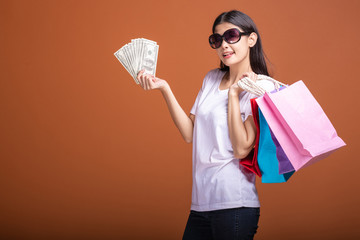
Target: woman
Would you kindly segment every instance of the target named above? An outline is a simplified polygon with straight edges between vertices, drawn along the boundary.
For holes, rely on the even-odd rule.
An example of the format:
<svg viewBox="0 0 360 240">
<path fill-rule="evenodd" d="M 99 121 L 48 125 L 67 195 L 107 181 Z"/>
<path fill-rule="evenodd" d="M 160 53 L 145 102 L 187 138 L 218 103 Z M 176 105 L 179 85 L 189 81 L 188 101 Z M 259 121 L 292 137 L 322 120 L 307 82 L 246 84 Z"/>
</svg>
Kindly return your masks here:
<svg viewBox="0 0 360 240">
<path fill-rule="evenodd" d="M 254 23 L 245 13 L 234 10 L 229 12 L 225 12 L 218 16 L 213 25 L 213 33 L 209 38 L 210 45 L 217 53 L 220 59 L 220 68 L 212 70 L 205 76 L 202 87 L 188 116 L 179 105 L 166 81 L 140 72 L 137 79 L 145 90 L 160 89 L 167 104 L 173 120 L 186 142 L 193 142 L 193 178 L 191 210 L 185 230 L 183 239 L 253 239 L 256 232 L 260 213 L 260 206 L 257 192 L 255 186 L 255 175 L 240 165 L 238 160 L 247 156 L 255 145 L 256 128 L 251 113 L 250 99 L 256 96 L 244 91 L 236 83 L 246 75 L 256 82 L 257 74 L 269 75 L 267 68 L 261 44 L 260 36 Z"/>
</svg>

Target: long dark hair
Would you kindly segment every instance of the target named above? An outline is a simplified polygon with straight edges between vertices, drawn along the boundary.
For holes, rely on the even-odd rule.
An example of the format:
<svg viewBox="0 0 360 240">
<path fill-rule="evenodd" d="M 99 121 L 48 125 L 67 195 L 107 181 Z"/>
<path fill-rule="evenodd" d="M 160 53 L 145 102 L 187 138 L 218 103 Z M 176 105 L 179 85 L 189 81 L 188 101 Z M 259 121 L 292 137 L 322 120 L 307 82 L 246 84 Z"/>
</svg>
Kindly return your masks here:
<svg viewBox="0 0 360 240">
<path fill-rule="evenodd" d="M 212 32 L 214 33 L 216 26 L 220 24 L 225 22 L 230 23 L 237 26 L 241 29 L 246 32 L 255 32 L 258 37 L 256 44 L 250 48 L 250 64 L 253 71 L 257 74 L 269 75 L 265 59 L 266 57 L 263 51 L 260 35 L 255 24 L 251 18 L 247 15 L 237 10 L 233 10 L 228 12 L 224 12 L 218 16 L 215 20 L 212 28 Z M 220 63 L 220 69 L 224 71 L 229 71 L 229 67 L 225 65 L 221 60 Z"/>
</svg>

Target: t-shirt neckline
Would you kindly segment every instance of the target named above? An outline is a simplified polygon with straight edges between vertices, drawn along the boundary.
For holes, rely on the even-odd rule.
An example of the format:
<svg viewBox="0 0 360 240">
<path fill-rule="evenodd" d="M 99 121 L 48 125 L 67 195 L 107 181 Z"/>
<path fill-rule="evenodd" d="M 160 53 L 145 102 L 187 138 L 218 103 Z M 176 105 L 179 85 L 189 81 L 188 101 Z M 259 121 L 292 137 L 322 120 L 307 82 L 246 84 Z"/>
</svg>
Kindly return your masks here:
<svg viewBox="0 0 360 240">
<path fill-rule="evenodd" d="M 217 91 L 220 92 L 228 92 L 229 88 L 225 89 L 222 89 L 222 90 L 219 88 L 222 80 L 224 76 L 224 75 L 228 72 L 224 71 L 219 70 L 220 72 L 219 78 L 217 86 Z"/>
</svg>

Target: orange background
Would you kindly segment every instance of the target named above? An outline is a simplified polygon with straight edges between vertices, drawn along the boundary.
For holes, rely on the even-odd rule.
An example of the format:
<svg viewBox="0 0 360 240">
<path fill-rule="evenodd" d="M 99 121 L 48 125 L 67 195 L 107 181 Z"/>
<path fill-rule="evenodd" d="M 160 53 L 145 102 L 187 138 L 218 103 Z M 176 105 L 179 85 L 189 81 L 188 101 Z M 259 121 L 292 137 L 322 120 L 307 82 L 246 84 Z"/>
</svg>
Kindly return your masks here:
<svg viewBox="0 0 360 240">
<path fill-rule="evenodd" d="M 360 0 L 322 1 L 259 0 L 255 1 L 226 0 L 110 1 L 0 0 L 0 7 L 0 137 L 0 239 L 180 239 L 186 223 L 191 201 L 191 144 L 186 144 L 172 122 L 165 103 L 158 91 L 145 92 L 137 85 L 114 56 L 114 52 L 133 38 L 144 37 L 158 42 L 160 48 L 156 75 L 167 80 L 185 111 L 189 112 L 206 72 L 218 66 L 218 58 L 207 42 L 214 19 L 223 11 L 238 9 L 252 17 L 260 30 L 265 51 L 272 63 L 272 75 L 280 81 L 290 83 L 302 79 L 322 106 L 339 134 L 348 145 L 333 154 L 328 158 L 298 172 L 285 184 L 262 184 L 258 178 L 257 185 L 262 206 L 257 239 L 360 239 L 358 170 L 360 166 L 357 149 L 359 149 L 358 94 L 360 85 L 356 73 L 359 68 L 359 50 L 360 36 L 358 32 Z"/>
</svg>

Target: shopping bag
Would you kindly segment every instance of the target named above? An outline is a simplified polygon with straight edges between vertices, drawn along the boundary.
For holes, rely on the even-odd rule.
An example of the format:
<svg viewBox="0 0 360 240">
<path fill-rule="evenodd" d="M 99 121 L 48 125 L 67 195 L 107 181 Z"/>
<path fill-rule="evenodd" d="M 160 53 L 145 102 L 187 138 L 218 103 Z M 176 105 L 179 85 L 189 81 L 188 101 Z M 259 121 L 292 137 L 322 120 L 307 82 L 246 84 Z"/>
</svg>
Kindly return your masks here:
<svg viewBox="0 0 360 240">
<path fill-rule="evenodd" d="M 271 137 L 275 145 L 276 149 L 276 155 L 279 165 L 279 174 L 286 173 L 293 171 L 294 171 L 294 167 L 292 165 L 290 161 L 286 155 L 283 149 L 270 129 L 270 131 Z"/>
<path fill-rule="evenodd" d="M 257 98 L 256 100 L 270 128 L 296 171 L 304 167 L 312 164 L 328 156 L 337 149 L 346 145 L 342 139 L 337 134 L 335 129 L 319 104 L 302 81 L 298 81 L 282 90 L 271 93 L 266 93 L 261 97 Z"/>
<path fill-rule="evenodd" d="M 294 171 L 288 172 L 284 174 L 279 174 L 279 162 L 277 154 L 277 149 L 272 137 L 270 129 L 260 109 L 259 110 L 259 117 L 260 131 L 257 161 L 262 175 L 261 179 L 262 183 L 278 183 L 285 182 L 293 175 Z"/>
<path fill-rule="evenodd" d="M 286 155 L 283 149 L 279 143 L 270 128 L 271 137 L 276 147 L 276 154 L 279 164 L 279 172 L 280 174 L 289 172 L 294 171 L 294 167 L 292 165 L 290 161 Z M 278 89 L 271 92 L 273 93 L 277 91 L 280 91 L 286 88 L 283 86 Z"/>
<path fill-rule="evenodd" d="M 256 132 L 255 145 L 251 152 L 250 152 L 246 158 L 240 160 L 240 164 L 246 168 L 253 172 L 261 178 L 261 174 L 257 160 L 258 149 L 259 141 L 259 133 L 260 133 L 259 129 L 258 106 L 256 103 L 255 99 L 250 99 L 251 106 L 252 112 L 253 117 L 256 128 Z"/>
<path fill-rule="evenodd" d="M 255 82 L 250 79 L 244 78 L 239 81 L 238 84 L 240 87 L 253 94 L 260 96 L 264 95 L 266 92 L 277 91 L 282 89 L 281 85 L 286 85 L 277 81 L 268 76 L 262 75 L 258 75 L 257 81 Z M 276 148 L 276 157 L 278 161 L 279 165 L 279 174 L 290 172 L 294 170 L 294 169 L 282 148 L 275 137 L 269 128 L 271 136 Z M 251 99 L 251 103 L 253 115 L 255 123 L 257 129 L 256 148 L 255 147 L 256 157 L 257 157 L 258 146 L 259 140 L 259 132 L 260 134 L 258 115 L 258 106 L 255 99 Z"/>
</svg>

